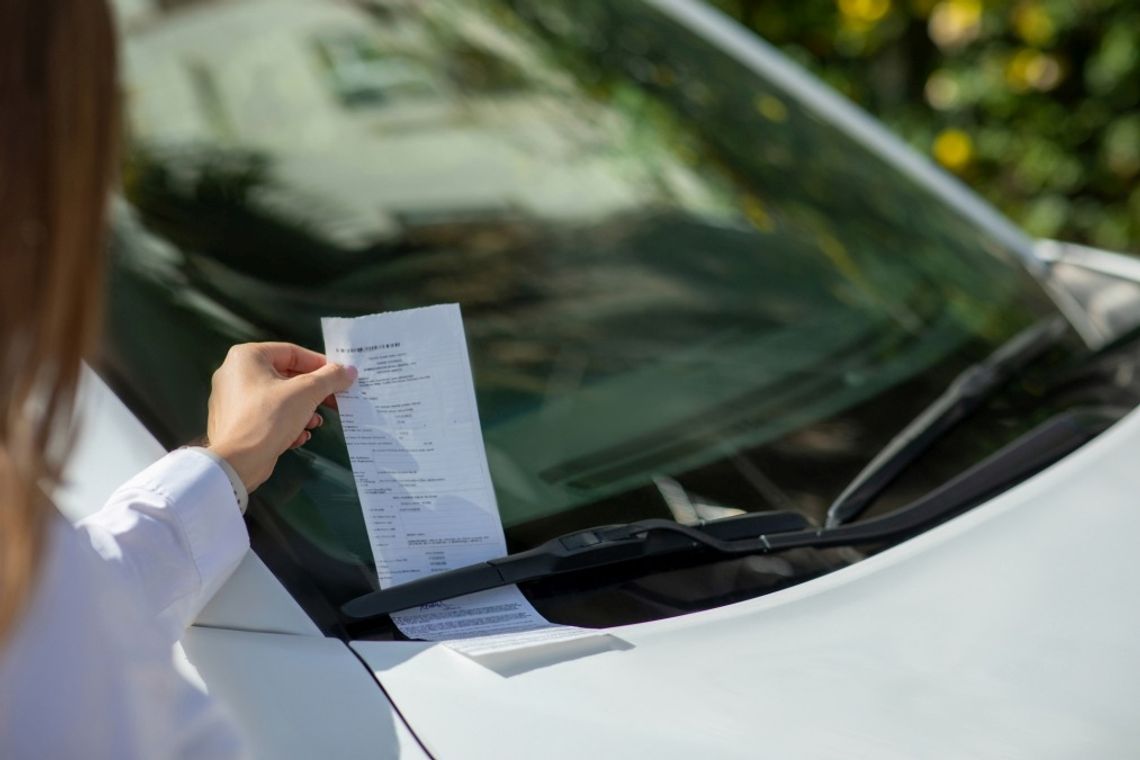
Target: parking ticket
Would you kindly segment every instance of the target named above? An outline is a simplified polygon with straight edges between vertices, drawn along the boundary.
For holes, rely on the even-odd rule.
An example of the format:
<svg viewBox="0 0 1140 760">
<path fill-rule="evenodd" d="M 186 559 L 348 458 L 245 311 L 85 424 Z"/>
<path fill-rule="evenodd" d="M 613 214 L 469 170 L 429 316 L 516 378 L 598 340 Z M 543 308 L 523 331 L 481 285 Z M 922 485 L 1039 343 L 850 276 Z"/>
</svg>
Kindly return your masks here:
<svg viewBox="0 0 1140 760">
<path fill-rule="evenodd" d="M 435 573 L 503 556 L 507 549 L 486 459 L 462 321 L 457 303 L 359 317 L 322 319 L 326 353 L 331 360 L 358 369 L 357 382 L 336 398 L 381 589 Z M 442 642 L 472 657 L 598 634 L 590 630 L 552 624 L 539 614 L 516 586 L 511 585 L 392 614 L 393 622 L 410 638 Z"/>
</svg>

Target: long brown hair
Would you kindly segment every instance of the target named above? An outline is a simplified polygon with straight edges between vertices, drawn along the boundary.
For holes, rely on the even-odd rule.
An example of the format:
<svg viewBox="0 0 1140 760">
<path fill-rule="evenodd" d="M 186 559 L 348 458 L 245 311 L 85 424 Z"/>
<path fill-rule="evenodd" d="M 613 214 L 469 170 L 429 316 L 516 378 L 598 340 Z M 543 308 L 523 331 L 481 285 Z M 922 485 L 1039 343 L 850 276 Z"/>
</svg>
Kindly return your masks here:
<svg viewBox="0 0 1140 760">
<path fill-rule="evenodd" d="M 31 597 L 52 511 L 45 496 L 57 480 L 70 436 L 72 404 L 82 358 L 97 340 L 103 280 L 103 237 L 108 193 L 115 166 L 119 108 L 113 22 L 104 0 L 0 0 L 0 339 L 0 644 Z"/>
</svg>

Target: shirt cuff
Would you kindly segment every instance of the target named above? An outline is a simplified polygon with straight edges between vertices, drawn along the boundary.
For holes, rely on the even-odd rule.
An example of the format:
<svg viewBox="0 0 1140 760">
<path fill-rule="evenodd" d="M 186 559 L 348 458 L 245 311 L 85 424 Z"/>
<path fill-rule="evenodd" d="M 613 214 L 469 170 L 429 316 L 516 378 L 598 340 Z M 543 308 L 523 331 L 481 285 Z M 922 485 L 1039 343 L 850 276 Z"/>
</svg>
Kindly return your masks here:
<svg viewBox="0 0 1140 760">
<path fill-rule="evenodd" d="M 237 473 L 225 458 L 210 449 L 203 447 L 192 446 L 185 448 L 200 452 L 214 461 L 224 472 L 229 480 L 240 511 L 244 515 L 248 505 L 248 491 Z"/>
</svg>

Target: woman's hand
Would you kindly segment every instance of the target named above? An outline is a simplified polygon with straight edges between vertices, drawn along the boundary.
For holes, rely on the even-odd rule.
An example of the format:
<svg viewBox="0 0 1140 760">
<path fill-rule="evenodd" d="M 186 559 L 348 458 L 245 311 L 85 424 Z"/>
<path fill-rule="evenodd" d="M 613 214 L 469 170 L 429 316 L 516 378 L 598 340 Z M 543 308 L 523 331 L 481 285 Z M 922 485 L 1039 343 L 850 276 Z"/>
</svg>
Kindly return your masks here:
<svg viewBox="0 0 1140 760">
<path fill-rule="evenodd" d="M 232 346 L 222 366 L 213 374 L 207 426 L 208 447 L 229 462 L 250 492 L 269 478 L 280 455 L 288 449 L 303 445 L 312 436 L 309 431 L 323 423 L 316 410 L 322 402 L 335 407 L 333 394 L 346 390 L 356 379 L 356 369 L 326 362 L 324 355 L 287 343 L 250 343 Z"/>
</svg>

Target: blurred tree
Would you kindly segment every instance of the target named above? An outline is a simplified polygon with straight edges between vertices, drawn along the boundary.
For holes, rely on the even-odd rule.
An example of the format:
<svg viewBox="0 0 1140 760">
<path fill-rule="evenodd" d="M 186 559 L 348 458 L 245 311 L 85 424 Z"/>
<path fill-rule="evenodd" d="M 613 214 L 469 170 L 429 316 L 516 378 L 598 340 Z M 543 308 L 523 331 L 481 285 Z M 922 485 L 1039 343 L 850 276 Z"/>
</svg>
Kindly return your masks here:
<svg viewBox="0 0 1140 760">
<path fill-rule="evenodd" d="M 909 143 L 964 180 L 1031 233 L 1140 254 L 1140 3 L 1135 0 L 803 0 L 795 5 L 768 0 L 710 0 L 715 5 L 748 26 L 890 126 Z"/>
</svg>

